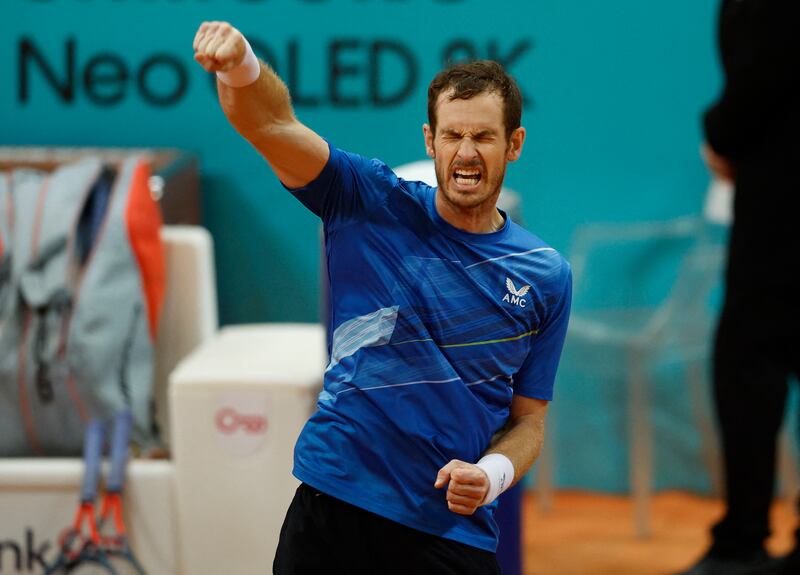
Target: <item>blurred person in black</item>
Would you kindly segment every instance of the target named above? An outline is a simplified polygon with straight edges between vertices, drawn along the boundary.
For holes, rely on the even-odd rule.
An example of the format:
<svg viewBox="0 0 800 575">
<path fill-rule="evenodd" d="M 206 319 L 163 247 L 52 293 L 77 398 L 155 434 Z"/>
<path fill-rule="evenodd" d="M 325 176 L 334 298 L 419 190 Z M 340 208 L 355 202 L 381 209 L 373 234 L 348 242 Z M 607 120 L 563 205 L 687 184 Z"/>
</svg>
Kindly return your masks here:
<svg viewBox="0 0 800 575">
<path fill-rule="evenodd" d="M 800 373 L 800 236 L 797 225 L 800 190 L 800 119 L 797 77 L 800 66 L 800 3 L 796 0 L 722 0 L 719 39 L 725 82 L 721 97 L 704 115 L 706 143 L 702 153 L 712 174 L 735 183 L 734 219 L 729 240 L 725 300 L 716 334 L 713 366 L 714 396 L 723 452 L 727 513 L 712 529 L 712 545 L 705 555 L 683 575 L 800 574 L 800 550 L 797 545 L 787 557 L 770 558 L 763 545 L 770 533 L 768 513 L 774 494 L 777 437 L 783 420 L 789 380 Z"/>
</svg>

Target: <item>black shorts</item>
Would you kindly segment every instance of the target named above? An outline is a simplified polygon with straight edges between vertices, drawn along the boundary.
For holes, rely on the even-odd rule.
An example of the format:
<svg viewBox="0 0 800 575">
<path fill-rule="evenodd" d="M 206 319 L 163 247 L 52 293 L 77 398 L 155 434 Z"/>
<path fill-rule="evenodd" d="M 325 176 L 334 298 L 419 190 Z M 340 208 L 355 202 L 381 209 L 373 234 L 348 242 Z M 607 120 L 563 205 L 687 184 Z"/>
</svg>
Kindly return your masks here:
<svg viewBox="0 0 800 575">
<path fill-rule="evenodd" d="M 407 527 L 324 494 L 305 484 L 300 484 L 284 520 L 272 572 L 277 575 L 499 575 L 500 570 L 494 553 Z"/>
</svg>

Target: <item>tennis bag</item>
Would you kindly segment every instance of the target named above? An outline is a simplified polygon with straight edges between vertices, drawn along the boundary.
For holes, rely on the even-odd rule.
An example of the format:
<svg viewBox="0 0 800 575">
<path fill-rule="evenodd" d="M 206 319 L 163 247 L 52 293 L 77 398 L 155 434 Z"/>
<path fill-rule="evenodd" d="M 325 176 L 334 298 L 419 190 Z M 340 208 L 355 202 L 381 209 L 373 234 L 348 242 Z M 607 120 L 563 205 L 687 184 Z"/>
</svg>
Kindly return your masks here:
<svg viewBox="0 0 800 575">
<path fill-rule="evenodd" d="M 160 238 L 161 216 L 149 190 L 150 167 L 142 158 L 132 157 L 112 168 L 93 158 L 66 165 L 50 173 L 24 168 L 0 174 L 0 456 L 55 455 L 80 455 L 85 425 L 93 418 L 109 419 L 121 409 L 130 408 L 134 418 L 133 440 L 145 448 L 156 442 L 152 405 L 154 343 L 165 286 L 164 256 Z"/>
</svg>

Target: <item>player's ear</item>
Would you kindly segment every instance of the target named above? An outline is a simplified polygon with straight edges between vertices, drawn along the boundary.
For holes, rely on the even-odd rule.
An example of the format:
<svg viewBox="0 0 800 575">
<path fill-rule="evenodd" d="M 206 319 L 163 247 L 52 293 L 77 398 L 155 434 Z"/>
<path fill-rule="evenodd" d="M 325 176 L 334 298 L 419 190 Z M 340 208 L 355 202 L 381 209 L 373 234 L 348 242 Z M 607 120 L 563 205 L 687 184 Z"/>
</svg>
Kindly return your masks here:
<svg viewBox="0 0 800 575">
<path fill-rule="evenodd" d="M 520 158 L 526 134 L 525 127 L 519 127 L 510 135 L 507 156 L 507 161 L 513 162 Z"/>
<path fill-rule="evenodd" d="M 426 151 L 427 156 L 431 158 L 435 158 L 435 154 L 433 140 L 433 133 L 429 125 L 426 122 L 423 126 L 423 130 L 424 140 Z"/>
</svg>

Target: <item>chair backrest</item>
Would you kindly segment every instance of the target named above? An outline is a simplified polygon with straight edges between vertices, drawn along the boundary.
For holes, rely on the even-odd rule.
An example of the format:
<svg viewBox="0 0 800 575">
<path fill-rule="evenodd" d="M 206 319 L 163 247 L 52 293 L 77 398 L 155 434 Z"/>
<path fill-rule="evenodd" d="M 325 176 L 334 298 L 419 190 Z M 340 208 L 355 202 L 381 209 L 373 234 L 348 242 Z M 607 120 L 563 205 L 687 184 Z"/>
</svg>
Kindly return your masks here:
<svg viewBox="0 0 800 575">
<path fill-rule="evenodd" d="M 167 278 L 167 287 L 155 350 L 155 367 L 154 396 L 156 407 L 156 420 L 160 427 L 163 439 L 169 444 L 169 429 L 167 395 L 168 376 L 177 363 L 218 330 L 218 314 L 212 238 L 207 230 L 198 226 L 166 226 L 162 228 Z"/>
<path fill-rule="evenodd" d="M 712 330 L 720 303 L 727 232 L 732 216 L 731 211 L 732 190 L 722 182 L 713 180 L 708 189 L 703 213 L 659 221 L 602 224 L 598 223 L 585 224 L 576 231 L 569 254 L 573 269 L 575 304 L 573 310 L 576 325 L 584 313 L 595 325 L 604 318 L 617 321 L 619 328 L 641 346 L 671 348 L 685 354 L 704 354 L 711 339 Z M 627 317 L 636 318 L 635 324 L 624 326 Z M 614 265 L 614 272 L 608 272 L 608 261 Z"/>
</svg>

